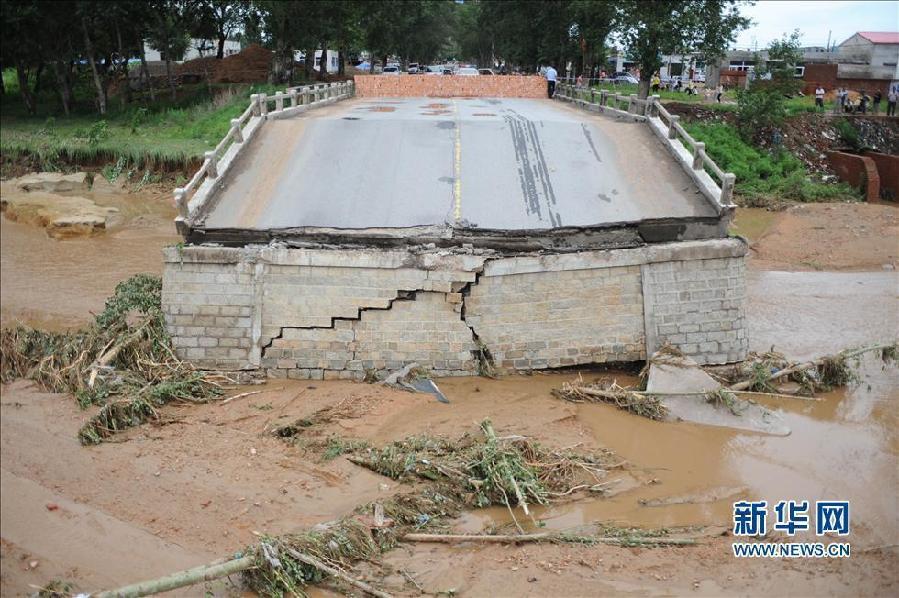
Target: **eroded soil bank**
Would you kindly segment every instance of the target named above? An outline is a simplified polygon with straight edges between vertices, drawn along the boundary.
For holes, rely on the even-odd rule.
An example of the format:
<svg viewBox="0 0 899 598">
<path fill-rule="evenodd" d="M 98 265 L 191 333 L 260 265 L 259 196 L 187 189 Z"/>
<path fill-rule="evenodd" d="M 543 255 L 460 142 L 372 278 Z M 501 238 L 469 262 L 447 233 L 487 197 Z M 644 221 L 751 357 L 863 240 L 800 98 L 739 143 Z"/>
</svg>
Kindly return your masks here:
<svg viewBox="0 0 899 598">
<path fill-rule="evenodd" d="M 388 554 L 383 567 L 367 566 L 366 575 L 398 594 L 452 592 L 465 595 L 683 595 L 891 595 L 899 584 L 897 502 L 899 443 L 899 374 L 872 361 L 863 363 L 861 384 L 823 396 L 823 402 L 767 401 L 766 406 L 780 410 L 793 435 L 776 437 L 689 424 L 651 422 L 604 405 L 572 405 L 551 397 L 550 390 L 577 373 L 437 381 L 451 403 L 362 383 L 276 381 L 249 390 L 265 391 L 227 404 L 164 408 L 162 423 L 133 429 L 106 444 L 85 449 L 76 440 L 77 429 L 88 416 L 71 397 L 43 393 L 27 380 L 3 386 L 0 416 L 0 577 L 3 595 L 24 595 L 56 578 L 71 581 L 86 592 L 164 574 L 225 556 L 267 533 L 280 534 L 334 519 L 360 504 L 397 491 L 397 483 L 355 466 L 341 456 L 327 462 L 304 447 L 304 437 L 291 444 L 270 434 L 275 427 L 342 401 L 349 406 L 343 417 L 304 433 L 314 438 L 364 439 L 378 445 L 416 433 L 460 435 L 489 415 L 499 433 L 529 435 L 552 447 L 609 448 L 621 458 L 621 467 L 609 472 L 608 496 L 587 498 L 535 513 L 548 529 L 562 529 L 594 521 L 649 527 L 695 525 L 716 533 L 728 526 L 735 498 L 784 499 L 846 498 L 852 501 L 852 558 L 846 560 L 738 561 L 731 554 L 731 537 L 712 535 L 699 546 L 648 549 L 574 545 L 488 546 L 409 545 Z M 116 283 L 137 271 L 159 271 L 161 245 L 176 241 L 164 197 L 121 196 L 120 213 L 134 213 L 121 225 L 93 238 L 58 241 L 24 225 L 2 221 L 2 325 L 18 320 L 43 326 L 74 327 L 98 311 Z M 828 269 L 874 270 L 870 272 L 770 272 L 760 254 L 782 256 L 786 269 L 807 270 L 782 243 L 810 251 L 814 236 L 796 240 L 772 234 L 787 216 L 778 212 L 754 240 L 749 322 L 753 349 L 766 350 L 772 345 L 798 358 L 831 352 L 852 344 L 897 337 L 897 274 L 869 261 L 832 263 Z M 896 231 L 845 237 L 851 255 L 870 256 L 895 245 Z M 455 524 L 459 531 L 477 531 L 507 524 L 508 512 L 496 509 L 471 512 Z M 897 214 L 887 206 L 849 206 L 861 224 L 876 231 Z M 607 376 L 630 382 L 630 372 L 583 372 L 584 378 Z M 239 595 L 239 590 L 226 582 L 209 586 L 220 595 Z M 817 221 L 798 212 L 803 227 L 813 231 Z M 845 255 L 826 244 L 817 248 L 823 254 Z M 197 596 L 201 587 L 179 593 Z"/>
</svg>

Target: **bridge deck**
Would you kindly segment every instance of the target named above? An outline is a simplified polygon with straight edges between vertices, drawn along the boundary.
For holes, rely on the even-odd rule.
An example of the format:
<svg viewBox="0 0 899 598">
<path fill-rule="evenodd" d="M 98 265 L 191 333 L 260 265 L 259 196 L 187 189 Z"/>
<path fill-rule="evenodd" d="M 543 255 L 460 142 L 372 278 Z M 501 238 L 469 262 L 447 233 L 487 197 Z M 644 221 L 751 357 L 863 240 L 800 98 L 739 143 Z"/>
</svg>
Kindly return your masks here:
<svg viewBox="0 0 899 598">
<path fill-rule="evenodd" d="M 344 228 L 403 227 L 456 222 L 482 228 L 517 230 L 591 225 L 656 218 L 714 216 L 716 212 L 646 126 L 588 114 L 549 100 L 458 98 L 355 99 L 289 119 L 268 122 L 228 174 L 204 225 L 208 228 L 242 228 L 265 229 L 308 226 Z"/>
</svg>

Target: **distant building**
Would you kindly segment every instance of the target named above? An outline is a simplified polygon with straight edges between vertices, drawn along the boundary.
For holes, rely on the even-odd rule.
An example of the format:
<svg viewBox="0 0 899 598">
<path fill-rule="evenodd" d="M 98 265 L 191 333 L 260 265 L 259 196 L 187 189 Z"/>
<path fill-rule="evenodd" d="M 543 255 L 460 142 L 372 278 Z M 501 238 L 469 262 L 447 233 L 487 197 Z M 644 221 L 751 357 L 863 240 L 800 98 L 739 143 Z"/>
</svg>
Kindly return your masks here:
<svg viewBox="0 0 899 598">
<path fill-rule="evenodd" d="M 828 91 L 841 87 L 872 93 L 879 88 L 885 95 L 890 86 L 899 84 L 899 32 L 858 32 L 837 46 L 830 49 L 822 47 L 802 47 L 802 61 L 796 65 L 796 76 L 805 82 L 804 93 L 812 93 L 817 86 L 821 85 Z M 728 87 L 742 87 L 746 85 L 748 73 L 754 69 L 757 61 L 768 63 L 767 49 L 756 52 L 749 50 L 730 50 L 718 63 L 709 65 L 707 69 L 707 85 L 716 86 L 720 83 Z"/>
<path fill-rule="evenodd" d="M 338 51 L 328 49 L 326 57 L 326 72 L 333 75 L 339 71 L 339 61 L 340 59 Z M 316 71 L 321 71 L 321 62 L 322 50 L 315 50 L 315 62 L 312 68 Z M 306 53 L 302 51 L 294 51 L 294 60 L 299 63 L 304 63 L 305 61 Z"/>
<path fill-rule="evenodd" d="M 899 85 L 899 32 L 858 32 L 837 46 L 834 59 L 826 64 L 806 64 L 803 75 L 806 93 L 820 85 L 829 91 L 841 87 L 858 91 L 865 91 L 872 93 L 879 89 L 885 96 L 891 86 Z"/>
<path fill-rule="evenodd" d="M 190 43 L 183 56 L 173 57 L 174 61 L 178 62 L 190 60 L 202 57 L 217 56 L 218 41 L 205 39 L 191 39 Z M 143 46 L 147 62 L 156 62 L 165 60 L 164 53 L 151 47 L 146 41 Z M 226 40 L 224 46 L 224 57 L 241 52 L 241 46 L 239 41 Z"/>
</svg>

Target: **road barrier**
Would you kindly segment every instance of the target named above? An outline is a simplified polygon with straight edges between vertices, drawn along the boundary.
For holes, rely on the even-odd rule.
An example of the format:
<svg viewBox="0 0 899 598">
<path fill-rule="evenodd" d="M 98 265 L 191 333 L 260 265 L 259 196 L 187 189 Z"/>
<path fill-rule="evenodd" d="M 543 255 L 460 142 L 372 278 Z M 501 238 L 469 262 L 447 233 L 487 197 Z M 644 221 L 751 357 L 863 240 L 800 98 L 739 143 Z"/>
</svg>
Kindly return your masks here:
<svg viewBox="0 0 899 598">
<path fill-rule="evenodd" d="M 240 153 L 249 143 L 266 120 L 290 117 L 310 109 L 352 97 L 356 93 L 353 81 L 341 82 L 301 86 L 290 88 L 272 95 L 263 93 L 250 95 L 250 105 L 238 118 L 231 120 L 230 130 L 214 149 L 205 153 L 201 167 L 185 185 L 174 190 L 174 199 L 179 212 L 175 225 L 182 234 L 205 213 L 208 200 L 220 185 L 223 178 Z"/>
<path fill-rule="evenodd" d="M 697 141 L 690 136 L 679 122 L 679 116 L 670 114 L 662 105 L 658 94 L 642 100 L 634 94 L 622 94 L 564 83 L 559 83 L 556 88 L 555 98 L 571 102 L 585 109 L 645 123 L 662 142 L 716 210 L 718 214 L 736 209 L 732 197 L 736 178 L 734 174 L 725 172 L 707 155 L 704 143 Z"/>
</svg>

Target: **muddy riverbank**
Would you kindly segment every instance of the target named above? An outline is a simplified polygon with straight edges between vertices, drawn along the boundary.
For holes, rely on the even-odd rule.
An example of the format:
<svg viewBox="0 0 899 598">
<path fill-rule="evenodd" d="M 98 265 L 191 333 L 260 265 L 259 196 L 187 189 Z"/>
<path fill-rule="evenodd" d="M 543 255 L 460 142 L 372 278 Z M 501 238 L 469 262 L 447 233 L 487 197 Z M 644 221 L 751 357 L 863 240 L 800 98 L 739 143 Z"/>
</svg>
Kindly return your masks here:
<svg viewBox="0 0 899 598">
<path fill-rule="evenodd" d="M 450 593 L 462 595 L 785 595 L 890 595 L 899 586 L 897 500 L 899 449 L 899 374 L 871 360 L 863 363 L 860 385 L 822 396 L 822 402 L 768 401 L 794 432 L 782 438 L 684 423 L 654 423 L 603 405 L 574 405 L 554 399 L 549 391 L 577 373 L 438 380 L 450 403 L 441 405 L 430 396 L 347 382 L 270 381 L 261 393 L 228 403 L 163 409 L 163 423 L 131 429 L 106 445 L 80 447 L 76 430 L 91 413 L 82 411 L 71 397 L 44 393 L 26 380 L 3 386 L 0 413 L 0 579 L 3 595 L 24 595 L 54 579 L 69 580 L 85 592 L 160 575 L 228 555 L 268 533 L 281 534 L 333 519 L 361 504 L 396 492 L 397 483 L 354 466 L 342 457 L 323 462 L 316 453 L 271 435 L 274 427 L 343 400 L 355 405 L 351 414 L 314 429 L 313 436 L 363 439 L 378 445 L 413 434 L 460 435 L 489 415 L 499 432 L 529 435 L 552 447 L 609 449 L 622 459 L 621 468 L 610 471 L 608 494 L 536 511 L 546 529 L 563 529 L 593 521 L 645 527 L 700 526 L 715 534 L 729 526 L 734 498 L 798 499 L 841 498 L 852 500 L 852 559 L 737 560 L 731 555 L 731 537 L 711 536 L 699 546 L 649 549 L 606 546 L 405 546 L 388 554 L 382 567 L 364 564 L 365 574 L 399 595 Z M 768 271 L 772 264 L 787 270 L 811 270 L 776 232 L 789 213 L 746 214 L 757 230 L 745 233 L 754 243 L 748 320 L 752 349 L 776 348 L 800 359 L 858 344 L 898 336 L 899 277 L 878 263 L 888 254 L 894 208 L 861 206 L 859 223 L 888 237 L 850 235 L 832 268 L 870 272 Z M 122 220 L 100 236 L 56 241 L 39 229 L 2 219 L 2 324 L 18 321 L 57 328 L 77 327 L 99 310 L 117 282 L 138 271 L 159 272 L 161 246 L 176 242 L 166 193 L 116 196 Z M 479 531 L 508 523 L 505 509 L 469 512 L 456 523 L 457 530 Z M 604 376 L 631 382 L 633 371 L 583 372 L 585 378 Z M 219 595 L 240 595 L 228 582 L 209 586 Z M 801 218 L 803 230 L 816 231 L 818 212 L 812 216 Z M 781 263 L 758 257 L 778 255 Z M 197 587 L 179 595 L 197 595 Z"/>
</svg>

